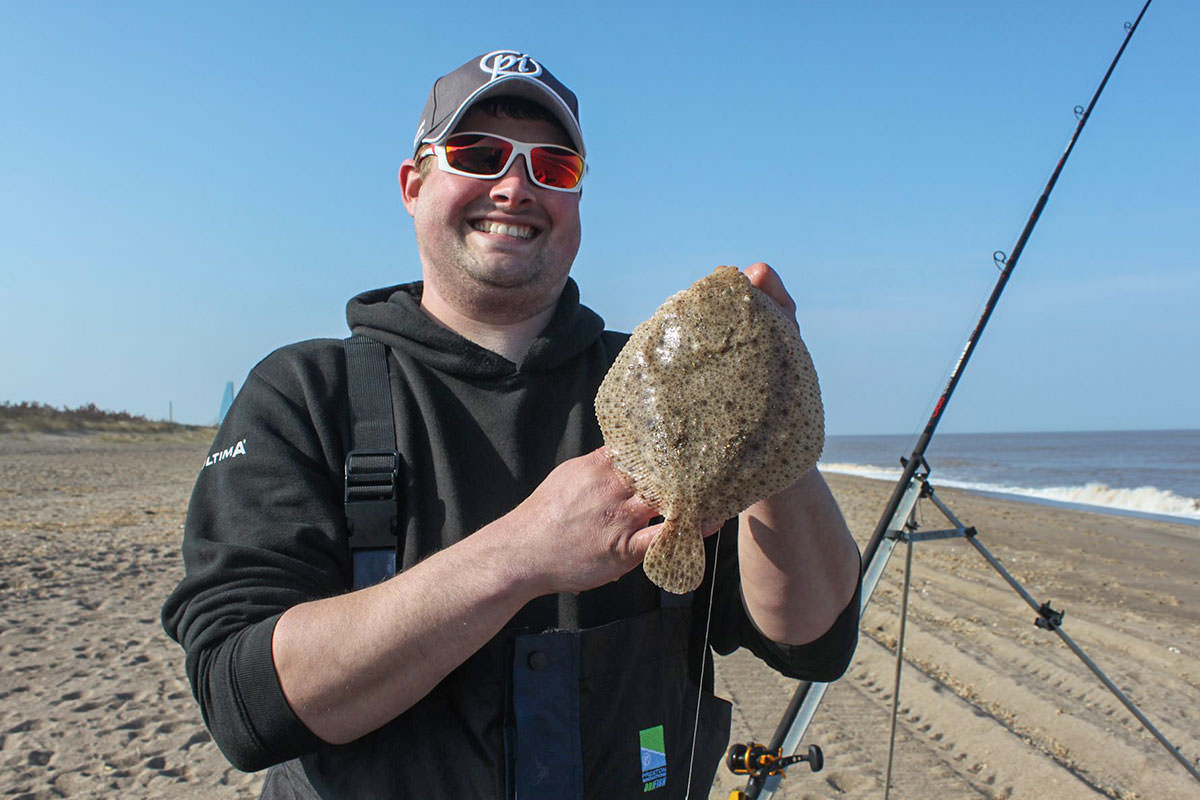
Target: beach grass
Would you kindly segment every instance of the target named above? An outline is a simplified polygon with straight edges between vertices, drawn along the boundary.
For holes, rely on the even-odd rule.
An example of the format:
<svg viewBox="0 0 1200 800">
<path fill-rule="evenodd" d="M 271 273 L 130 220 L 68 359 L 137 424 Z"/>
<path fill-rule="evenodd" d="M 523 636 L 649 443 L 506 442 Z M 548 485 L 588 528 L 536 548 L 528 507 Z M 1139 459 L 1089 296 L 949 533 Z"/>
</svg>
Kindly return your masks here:
<svg viewBox="0 0 1200 800">
<path fill-rule="evenodd" d="M 0 434 L 25 435 L 48 434 L 72 435 L 87 434 L 114 441 L 128 440 L 133 441 L 157 440 L 183 442 L 199 442 L 212 441 L 216 427 L 189 425 L 163 420 L 156 420 L 122 411 L 113 411 L 102 409 L 91 403 L 74 408 L 60 408 L 36 402 L 4 403 L 0 404 Z"/>
</svg>

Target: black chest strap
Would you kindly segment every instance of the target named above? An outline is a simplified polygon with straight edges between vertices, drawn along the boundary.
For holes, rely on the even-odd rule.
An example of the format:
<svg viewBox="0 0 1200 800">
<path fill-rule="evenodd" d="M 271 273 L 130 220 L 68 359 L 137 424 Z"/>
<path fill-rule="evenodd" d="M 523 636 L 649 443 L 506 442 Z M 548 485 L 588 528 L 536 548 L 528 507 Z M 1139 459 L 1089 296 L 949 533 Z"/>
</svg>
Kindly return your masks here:
<svg viewBox="0 0 1200 800">
<path fill-rule="evenodd" d="M 395 575 L 397 535 L 400 506 L 400 472 L 403 462 L 397 449 L 390 382 L 388 375 L 388 355 L 386 346 L 365 336 L 355 335 L 344 340 L 351 416 L 351 446 L 345 460 L 344 506 L 350 535 L 349 543 L 353 564 L 353 589 L 359 589 Z"/>
</svg>

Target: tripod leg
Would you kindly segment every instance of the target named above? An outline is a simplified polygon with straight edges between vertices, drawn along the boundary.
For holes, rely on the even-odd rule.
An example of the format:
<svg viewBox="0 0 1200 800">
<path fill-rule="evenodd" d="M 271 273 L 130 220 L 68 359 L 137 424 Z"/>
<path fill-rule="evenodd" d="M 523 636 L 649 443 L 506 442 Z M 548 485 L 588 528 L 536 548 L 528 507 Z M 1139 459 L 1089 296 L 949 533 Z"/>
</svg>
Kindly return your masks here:
<svg viewBox="0 0 1200 800">
<path fill-rule="evenodd" d="M 1053 631 L 1107 688 L 1134 716 L 1143 726 L 1196 780 L 1200 782 L 1200 771 L 1173 745 L 1060 627 L 1062 614 L 1051 610 L 1048 603 L 1040 605 L 979 540 L 973 529 L 963 529 L 972 531 L 966 539 L 977 551 L 1025 601 L 1034 610 L 1039 614 L 1037 621 L 1038 626 Z M 927 495 L 945 516 L 957 527 L 963 528 L 962 524 L 931 490 Z"/>
<path fill-rule="evenodd" d="M 908 540 L 907 544 L 905 568 L 901 604 L 899 631 L 896 650 L 895 677 L 893 696 L 884 800 L 889 797 L 891 786 L 901 683 L 908 606 L 911 581 L 913 546 L 912 540 Z"/>
</svg>

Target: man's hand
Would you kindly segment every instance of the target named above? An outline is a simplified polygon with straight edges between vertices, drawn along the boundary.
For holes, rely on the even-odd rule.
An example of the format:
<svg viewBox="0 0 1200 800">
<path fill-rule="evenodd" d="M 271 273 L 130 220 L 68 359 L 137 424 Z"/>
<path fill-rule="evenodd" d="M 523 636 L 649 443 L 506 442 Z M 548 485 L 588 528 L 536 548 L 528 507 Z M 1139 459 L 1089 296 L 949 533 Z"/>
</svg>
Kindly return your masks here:
<svg viewBox="0 0 1200 800">
<path fill-rule="evenodd" d="M 624 477 L 616 471 L 604 447 L 565 462 L 554 469 L 529 497 L 498 523 L 510 527 L 513 538 L 512 558 L 514 568 L 528 570 L 527 577 L 542 586 L 541 593 L 580 592 L 617 579 L 641 563 L 647 549 L 661 526 L 647 526 L 657 512 L 638 497 Z"/>
<path fill-rule="evenodd" d="M 778 273 L 767 264 L 763 262 L 755 262 L 746 268 L 744 272 L 751 284 L 763 292 L 780 306 L 787 316 L 795 322 L 796 304 L 786 289 Z"/>
</svg>

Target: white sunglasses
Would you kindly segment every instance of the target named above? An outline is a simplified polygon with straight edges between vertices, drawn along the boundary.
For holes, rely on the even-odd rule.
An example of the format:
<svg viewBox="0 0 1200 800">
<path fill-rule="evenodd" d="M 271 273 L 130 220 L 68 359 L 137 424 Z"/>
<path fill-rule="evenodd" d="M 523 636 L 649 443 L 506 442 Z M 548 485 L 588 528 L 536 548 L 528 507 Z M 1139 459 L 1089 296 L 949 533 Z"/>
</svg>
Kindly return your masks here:
<svg viewBox="0 0 1200 800">
<path fill-rule="evenodd" d="M 532 182 L 539 187 L 563 192 L 580 192 L 586 164 L 583 156 L 571 149 L 560 145 L 545 143 L 527 143 L 490 133 L 476 132 L 464 132 L 451 135 L 444 143 L 426 145 L 415 154 L 417 162 L 431 154 L 435 155 L 440 169 L 450 174 L 483 179 L 497 179 L 505 175 L 518 155 L 524 155 L 527 172 Z"/>
</svg>

